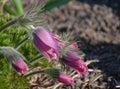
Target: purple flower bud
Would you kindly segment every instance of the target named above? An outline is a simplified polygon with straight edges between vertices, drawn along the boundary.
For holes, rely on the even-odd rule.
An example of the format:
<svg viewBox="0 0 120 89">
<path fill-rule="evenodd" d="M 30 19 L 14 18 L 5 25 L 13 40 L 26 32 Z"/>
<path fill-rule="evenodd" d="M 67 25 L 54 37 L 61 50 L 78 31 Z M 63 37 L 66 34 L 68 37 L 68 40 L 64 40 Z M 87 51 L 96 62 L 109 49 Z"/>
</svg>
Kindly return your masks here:
<svg viewBox="0 0 120 89">
<path fill-rule="evenodd" d="M 84 73 L 88 71 L 88 69 L 86 65 L 76 53 L 71 51 L 68 51 L 65 56 L 63 56 L 61 60 L 67 65 L 75 69 L 78 73 L 80 76 L 80 73 Z"/>
<path fill-rule="evenodd" d="M 27 69 L 28 71 L 28 68 L 25 62 L 20 58 L 16 59 L 12 62 L 13 69 L 14 68 L 19 75 L 23 74 Z"/>
<path fill-rule="evenodd" d="M 28 68 L 25 62 L 24 63 L 25 57 L 23 55 L 13 48 L 11 47 L 0 47 L 2 53 L 3 53 L 7 60 L 10 65 L 12 65 L 12 66 L 19 75 L 23 74 Z"/>
<path fill-rule="evenodd" d="M 33 42 L 37 49 L 42 52 L 42 53 L 50 62 L 50 59 L 57 59 L 57 58 L 59 54 L 59 50 L 58 52 L 59 46 L 59 37 L 58 39 L 56 35 L 55 37 L 55 35 L 51 33 L 47 30 L 42 27 L 37 27 L 33 32 Z"/>
<path fill-rule="evenodd" d="M 61 73 L 60 73 L 57 78 L 58 81 L 66 84 L 74 83 L 74 80 L 69 76 L 65 74 Z"/>
</svg>

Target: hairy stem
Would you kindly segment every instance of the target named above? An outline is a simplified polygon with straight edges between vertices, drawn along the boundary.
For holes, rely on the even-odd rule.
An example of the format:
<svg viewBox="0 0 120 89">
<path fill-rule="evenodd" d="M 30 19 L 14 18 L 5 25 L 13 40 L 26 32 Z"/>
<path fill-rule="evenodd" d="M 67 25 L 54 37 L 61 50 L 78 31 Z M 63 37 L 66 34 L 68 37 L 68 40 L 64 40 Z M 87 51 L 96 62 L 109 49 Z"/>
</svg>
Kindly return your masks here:
<svg viewBox="0 0 120 89">
<path fill-rule="evenodd" d="M 23 14 L 10 21 L 0 27 L 0 32 L 4 30 L 6 28 L 18 22 L 19 22 L 20 18 L 23 17 Z"/>
<path fill-rule="evenodd" d="M 17 51 L 29 38 L 28 36 L 26 37 L 20 42 L 16 48 Z"/>
<path fill-rule="evenodd" d="M 25 77 L 29 77 L 29 76 L 41 73 L 44 73 L 44 70 L 38 70 L 40 71 L 36 71 L 23 75 Z"/>
</svg>

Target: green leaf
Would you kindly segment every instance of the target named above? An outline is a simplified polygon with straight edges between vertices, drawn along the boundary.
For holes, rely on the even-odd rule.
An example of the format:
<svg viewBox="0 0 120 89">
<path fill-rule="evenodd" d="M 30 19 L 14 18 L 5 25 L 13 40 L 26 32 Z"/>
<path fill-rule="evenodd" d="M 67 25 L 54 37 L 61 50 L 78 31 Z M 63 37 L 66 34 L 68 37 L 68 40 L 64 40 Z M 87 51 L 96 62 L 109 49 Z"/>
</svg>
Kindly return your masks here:
<svg viewBox="0 0 120 89">
<path fill-rule="evenodd" d="M 50 10 L 55 7 L 58 7 L 69 2 L 70 1 L 72 0 L 48 0 L 44 6 L 42 7 L 42 11 L 45 11 Z"/>
<path fill-rule="evenodd" d="M 21 0 L 11 0 L 11 1 L 13 4 L 18 14 L 18 15 L 23 14 L 24 10 L 23 12 L 23 8 Z"/>
<path fill-rule="evenodd" d="M 6 4 L 4 6 L 4 10 L 10 14 L 16 16 L 17 16 L 17 13 L 11 8 Z"/>
</svg>

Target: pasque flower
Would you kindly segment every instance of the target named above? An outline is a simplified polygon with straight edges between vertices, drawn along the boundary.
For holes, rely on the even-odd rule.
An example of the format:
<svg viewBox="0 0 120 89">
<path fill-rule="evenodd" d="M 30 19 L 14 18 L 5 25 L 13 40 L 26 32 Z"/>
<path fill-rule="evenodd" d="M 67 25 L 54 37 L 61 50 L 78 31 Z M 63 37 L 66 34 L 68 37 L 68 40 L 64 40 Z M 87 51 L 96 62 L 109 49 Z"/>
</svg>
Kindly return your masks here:
<svg viewBox="0 0 120 89">
<path fill-rule="evenodd" d="M 53 78 L 57 80 L 62 83 L 69 84 L 74 82 L 73 78 L 65 74 L 60 72 L 60 69 L 54 68 L 49 68 L 47 69 L 43 72 L 49 75 Z"/>
<path fill-rule="evenodd" d="M 13 68 L 16 70 L 19 75 L 22 75 L 27 69 L 28 71 L 28 68 L 26 64 L 23 60 L 24 59 L 19 58 L 14 60 L 13 59 L 12 64 Z"/>
<path fill-rule="evenodd" d="M 68 46 L 68 50 L 66 51 L 66 55 L 65 53 L 61 59 L 65 64 L 73 68 L 78 72 L 78 76 L 80 76 L 80 73 L 84 73 L 88 71 L 88 69 L 86 65 L 82 59 L 81 59 L 77 53 L 69 49 L 77 49 L 78 47 L 79 46 L 75 43 L 72 44 Z"/>
<path fill-rule="evenodd" d="M 74 82 L 73 78 L 72 78 L 69 76 L 63 73 L 60 73 L 57 78 L 58 81 L 66 84 L 70 84 Z"/>
<path fill-rule="evenodd" d="M 0 47 L 0 51 L 3 53 L 7 60 L 10 65 L 12 65 L 12 66 L 16 72 L 20 75 L 22 75 L 27 69 L 28 71 L 28 67 L 26 63 L 24 62 L 25 58 L 24 56 L 13 48 L 11 47 Z"/>
<path fill-rule="evenodd" d="M 42 27 L 38 27 L 33 31 L 32 35 L 33 33 L 33 42 L 37 49 L 42 52 L 43 55 L 50 61 L 52 59 L 57 59 L 58 55 L 59 55 L 59 51 L 58 50 L 60 46 L 59 45 L 59 41 L 60 41 L 58 37 L 53 34 L 49 31 Z"/>
<path fill-rule="evenodd" d="M 53 78 L 58 80 L 58 81 L 62 83 L 69 84 L 74 82 L 73 78 L 65 74 L 60 72 L 60 69 L 54 68 L 49 68 L 47 69 L 43 72 L 49 75 Z"/>
<path fill-rule="evenodd" d="M 77 54 L 76 52 L 71 51 L 67 51 L 66 55 L 63 56 L 61 60 L 67 65 L 73 68 L 80 74 L 80 73 L 84 73 L 87 72 L 88 69 L 86 65 L 83 61 Z"/>
</svg>

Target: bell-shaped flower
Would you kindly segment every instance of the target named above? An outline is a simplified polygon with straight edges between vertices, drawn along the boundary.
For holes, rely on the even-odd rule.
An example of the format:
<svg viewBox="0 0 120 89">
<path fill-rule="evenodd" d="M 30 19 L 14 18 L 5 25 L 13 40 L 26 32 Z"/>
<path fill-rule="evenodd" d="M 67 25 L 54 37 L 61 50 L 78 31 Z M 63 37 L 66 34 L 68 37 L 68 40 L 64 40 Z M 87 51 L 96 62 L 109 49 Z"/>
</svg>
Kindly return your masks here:
<svg viewBox="0 0 120 89">
<path fill-rule="evenodd" d="M 0 52 L 2 52 L 6 58 L 8 62 L 19 75 L 22 75 L 27 69 L 28 71 L 28 67 L 26 63 L 24 62 L 25 58 L 24 56 L 13 48 L 11 47 L 0 47 Z"/>
<path fill-rule="evenodd" d="M 73 78 L 63 73 L 60 73 L 57 78 L 58 81 L 62 83 L 69 84 L 74 83 L 74 82 Z"/>
<path fill-rule="evenodd" d="M 59 45 L 59 41 L 60 41 L 58 37 L 53 34 L 49 31 L 42 27 L 38 27 L 33 31 L 32 35 L 33 33 L 33 42 L 37 49 L 41 52 L 42 52 L 43 55 L 50 61 L 52 59 L 57 59 L 57 58 L 59 55 L 59 50 L 58 50 L 60 46 Z"/>
<path fill-rule="evenodd" d="M 66 55 L 63 56 L 61 60 L 67 65 L 73 68 L 78 72 L 78 73 L 80 77 L 80 73 L 84 73 L 88 71 L 88 69 L 86 65 L 83 61 L 77 54 L 77 53 L 72 51 L 68 51 L 67 50 Z"/>
<path fill-rule="evenodd" d="M 12 65 L 15 70 L 16 70 L 19 75 L 22 75 L 27 69 L 28 71 L 28 68 L 26 64 L 23 60 L 24 59 L 19 58 L 14 60 L 13 59 Z"/>
</svg>

